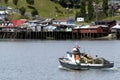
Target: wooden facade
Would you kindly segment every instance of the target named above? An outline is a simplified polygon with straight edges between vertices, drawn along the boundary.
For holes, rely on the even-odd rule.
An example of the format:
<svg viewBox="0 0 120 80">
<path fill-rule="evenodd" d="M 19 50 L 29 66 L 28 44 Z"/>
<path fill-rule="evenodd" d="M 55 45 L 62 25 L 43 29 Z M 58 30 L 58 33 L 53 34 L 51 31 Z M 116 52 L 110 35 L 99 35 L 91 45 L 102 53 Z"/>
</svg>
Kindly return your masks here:
<svg viewBox="0 0 120 80">
<path fill-rule="evenodd" d="M 98 26 L 91 26 L 87 28 L 83 28 L 85 27 L 77 29 L 73 29 L 73 32 L 78 32 L 82 34 L 87 33 L 109 33 L 110 32 L 110 28 L 108 27 L 103 27 L 100 25 L 96 25 Z"/>
<path fill-rule="evenodd" d="M 116 25 L 117 23 L 117 21 L 116 20 L 112 20 L 106 21 L 108 20 L 104 21 L 96 21 L 95 24 L 98 25 L 107 25 L 108 27 L 112 27 Z"/>
</svg>

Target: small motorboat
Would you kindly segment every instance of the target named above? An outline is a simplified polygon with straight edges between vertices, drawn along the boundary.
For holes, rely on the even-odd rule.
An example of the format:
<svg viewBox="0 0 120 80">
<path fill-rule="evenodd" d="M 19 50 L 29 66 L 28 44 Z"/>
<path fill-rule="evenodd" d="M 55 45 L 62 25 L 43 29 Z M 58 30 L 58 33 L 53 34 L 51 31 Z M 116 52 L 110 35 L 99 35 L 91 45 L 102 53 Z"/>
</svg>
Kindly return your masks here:
<svg viewBox="0 0 120 80">
<path fill-rule="evenodd" d="M 114 63 L 105 59 L 101 57 L 98 57 L 98 56 L 94 59 L 91 57 L 87 57 L 86 55 L 88 54 L 83 53 L 79 53 L 80 55 L 80 56 L 79 60 L 76 60 L 75 57 L 76 54 L 73 52 L 75 51 L 71 52 L 67 52 L 67 57 L 62 57 L 58 59 L 62 67 L 63 67 L 75 70 L 90 69 L 99 69 L 108 68 L 112 68 L 114 65 Z M 76 52 L 80 52 L 78 49 L 79 48 L 76 48 Z"/>
</svg>

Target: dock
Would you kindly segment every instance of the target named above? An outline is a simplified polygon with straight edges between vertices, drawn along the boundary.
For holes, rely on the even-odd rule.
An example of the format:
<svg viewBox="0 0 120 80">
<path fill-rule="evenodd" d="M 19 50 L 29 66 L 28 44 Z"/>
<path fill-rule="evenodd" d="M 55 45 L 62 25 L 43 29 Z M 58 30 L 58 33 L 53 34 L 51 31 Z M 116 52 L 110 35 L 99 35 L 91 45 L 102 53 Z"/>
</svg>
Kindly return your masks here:
<svg viewBox="0 0 120 80">
<path fill-rule="evenodd" d="M 49 32 L 48 31 L 46 32 L 42 31 L 38 32 L 26 32 L 22 31 L 24 32 L 0 32 L 0 39 L 32 39 L 47 40 L 89 40 L 102 39 L 100 40 L 105 39 L 120 39 L 120 33 L 119 32 L 117 33 L 113 33 L 115 34 L 110 36 L 108 33 L 101 33 L 97 34 L 93 33 L 86 33 L 82 34 L 84 33 L 70 32 L 61 31 L 57 32 L 59 31 Z M 113 37 L 114 36 L 116 37 Z"/>
</svg>

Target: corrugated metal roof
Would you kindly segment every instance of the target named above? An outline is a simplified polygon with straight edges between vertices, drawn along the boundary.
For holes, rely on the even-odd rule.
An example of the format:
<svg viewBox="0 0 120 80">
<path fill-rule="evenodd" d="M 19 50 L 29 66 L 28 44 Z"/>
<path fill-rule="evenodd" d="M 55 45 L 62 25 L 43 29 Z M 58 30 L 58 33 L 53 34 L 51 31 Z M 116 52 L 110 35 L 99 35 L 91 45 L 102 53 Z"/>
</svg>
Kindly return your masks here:
<svg viewBox="0 0 120 80">
<path fill-rule="evenodd" d="M 81 28 L 89 28 L 90 26 L 91 25 L 87 25 L 80 27 Z"/>
<path fill-rule="evenodd" d="M 87 28 L 85 29 L 90 28 L 88 29 L 92 28 L 97 29 L 95 28 L 104 27 L 109 27 L 105 25 L 86 25 L 79 28 Z"/>
<path fill-rule="evenodd" d="M 113 28 L 120 29 L 120 25 L 118 24 L 116 24 L 116 25 L 111 28 Z"/>
</svg>

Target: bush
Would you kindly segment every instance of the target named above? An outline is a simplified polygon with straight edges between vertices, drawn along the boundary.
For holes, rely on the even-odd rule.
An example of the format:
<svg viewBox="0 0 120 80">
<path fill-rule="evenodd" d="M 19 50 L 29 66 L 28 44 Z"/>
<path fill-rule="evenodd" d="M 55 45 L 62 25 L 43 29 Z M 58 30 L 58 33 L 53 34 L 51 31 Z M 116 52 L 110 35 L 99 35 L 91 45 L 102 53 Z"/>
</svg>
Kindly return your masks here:
<svg viewBox="0 0 120 80">
<path fill-rule="evenodd" d="M 17 5 L 18 1 L 19 0 L 13 0 L 13 4 L 16 5 Z"/>
<path fill-rule="evenodd" d="M 9 3 L 8 2 L 8 0 L 4 0 L 5 4 Z"/>
<path fill-rule="evenodd" d="M 35 9 L 31 12 L 32 16 L 38 15 L 38 11 Z"/>
<path fill-rule="evenodd" d="M 28 4 L 33 5 L 34 4 L 34 0 L 26 0 L 26 1 Z"/>
<path fill-rule="evenodd" d="M 27 10 L 23 7 L 22 7 L 19 9 L 21 13 L 21 15 L 24 15 L 26 11 Z"/>
</svg>

